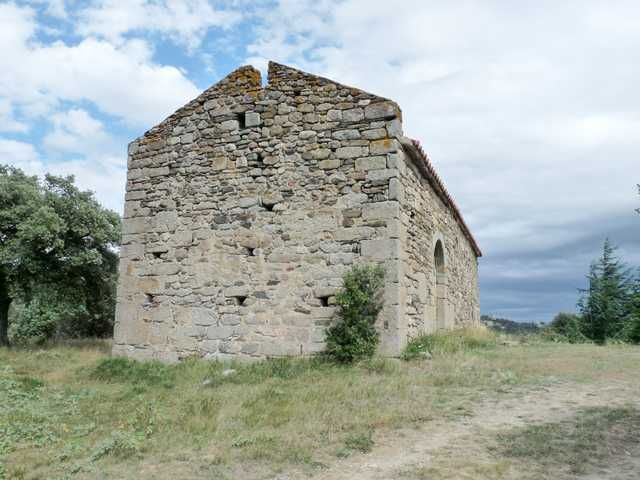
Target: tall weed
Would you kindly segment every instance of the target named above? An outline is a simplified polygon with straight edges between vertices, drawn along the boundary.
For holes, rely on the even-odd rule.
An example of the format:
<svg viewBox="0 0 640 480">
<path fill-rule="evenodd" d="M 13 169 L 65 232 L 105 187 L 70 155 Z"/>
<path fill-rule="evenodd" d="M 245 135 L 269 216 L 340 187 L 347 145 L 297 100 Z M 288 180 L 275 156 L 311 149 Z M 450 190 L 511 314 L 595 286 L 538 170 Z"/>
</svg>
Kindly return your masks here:
<svg viewBox="0 0 640 480">
<path fill-rule="evenodd" d="M 498 344 L 498 339 L 495 333 L 488 329 L 483 327 L 472 327 L 448 331 L 442 330 L 432 334 L 419 336 L 410 340 L 404 350 L 402 356 L 403 360 L 411 360 L 422 357 L 432 355 L 445 355 L 482 349 L 493 348 Z"/>
</svg>

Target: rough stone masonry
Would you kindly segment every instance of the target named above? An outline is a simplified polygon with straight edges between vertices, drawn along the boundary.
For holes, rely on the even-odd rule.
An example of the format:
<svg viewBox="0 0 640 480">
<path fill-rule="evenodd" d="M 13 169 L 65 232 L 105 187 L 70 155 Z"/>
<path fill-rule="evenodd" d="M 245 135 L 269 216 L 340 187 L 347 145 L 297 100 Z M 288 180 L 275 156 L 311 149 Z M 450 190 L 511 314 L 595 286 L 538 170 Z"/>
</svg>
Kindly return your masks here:
<svg viewBox="0 0 640 480">
<path fill-rule="evenodd" d="M 172 362 L 191 355 L 222 359 L 315 354 L 324 348 L 325 329 L 335 318 L 334 295 L 345 272 L 356 264 L 378 262 L 386 268 L 384 308 L 378 320 L 382 354 L 397 356 L 410 337 L 437 329 L 472 324 L 479 321 L 477 258 L 482 255 L 457 208 L 419 144 L 403 136 L 400 107 L 390 100 L 273 62 L 269 64 L 268 85 L 262 86 L 260 72 L 249 65 L 239 68 L 129 145 L 128 171 L 113 354 Z"/>
</svg>

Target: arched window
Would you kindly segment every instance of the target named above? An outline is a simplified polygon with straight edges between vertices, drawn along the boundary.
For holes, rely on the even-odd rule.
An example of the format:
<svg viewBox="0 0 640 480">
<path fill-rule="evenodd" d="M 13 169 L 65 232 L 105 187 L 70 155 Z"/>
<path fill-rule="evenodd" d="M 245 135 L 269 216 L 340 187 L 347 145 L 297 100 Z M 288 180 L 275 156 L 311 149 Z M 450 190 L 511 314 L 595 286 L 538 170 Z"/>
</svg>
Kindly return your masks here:
<svg viewBox="0 0 640 480">
<path fill-rule="evenodd" d="M 446 328 L 446 314 L 445 310 L 446 296 L 446 269 L 444 251 L 443 245 L 441 240 L 437 240 L 434 250 L 434 263 L 436 282 L 436 296 L 435 300 L 436 306 L 436 313 L 435 317 L 436 323 L 436 328 Z"/>
</svg>

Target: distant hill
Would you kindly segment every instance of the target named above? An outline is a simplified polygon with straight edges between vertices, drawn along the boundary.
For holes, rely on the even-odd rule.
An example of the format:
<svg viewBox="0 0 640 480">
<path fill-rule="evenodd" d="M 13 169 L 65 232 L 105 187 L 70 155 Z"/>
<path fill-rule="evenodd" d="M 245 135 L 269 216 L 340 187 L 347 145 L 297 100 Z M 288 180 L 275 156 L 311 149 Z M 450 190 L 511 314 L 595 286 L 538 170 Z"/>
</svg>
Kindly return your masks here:
<svg viewBox="0 0 640 480">
<path fill-rule="evenodd" d="M 540 331 L 542 325 L 532 322 L 524 323 L 502 318 L 497 318 L 487 315 L 481 315 L 481 321 L 484 325 L 493 330 L 505 333 L 519 334 L 528 333 L 535 333 Z"/>
</svg>

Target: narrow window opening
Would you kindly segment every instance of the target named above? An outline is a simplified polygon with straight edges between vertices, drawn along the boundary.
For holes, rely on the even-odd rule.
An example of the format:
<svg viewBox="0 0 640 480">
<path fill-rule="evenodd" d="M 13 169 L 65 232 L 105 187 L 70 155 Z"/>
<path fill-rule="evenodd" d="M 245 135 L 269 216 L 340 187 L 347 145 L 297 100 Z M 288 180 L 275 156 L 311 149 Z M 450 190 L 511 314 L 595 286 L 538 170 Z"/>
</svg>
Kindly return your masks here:
<svg viewBox="0 0 640 480">
<path fill-rule="evenodd" d="M 254 248 L 246 247 L 246 254 L 251 257 L 256 256 L 256 248 Z"/>
<path fill-rule="evenodd" d="M 155 296 L 149 293 L 145 293 L 145 300 L 143 304 L 143 308 L 147 309 L 155 305 Z"/>
<path fill-rule="evenodd" d="M 244 306 L 247 299 L 247 296 L 236 296 L 234 297 L 236 305 L 240 306 Z"/>
<path fill-rule="evenodd" d="M 275 204 L 263 204 L 263 207 L 268 211 L 273 211 Z"/>
<path fill-rule="evenodd" d="M 302 91 L 303 90 L 297 89 L 292 93 L 294 93 L 294 97 L 297 97 L 301 95 Z"/>
<path fill-rule="evenodd" d="M 161 258 L 162 254 L 166 253 L 164 252 L 152 252 L 153 257 L 157 259 Z"/>
<path fill-rule="evenodd" d="M 322 307 L 328 307 L 329 305 L 329 296 L 323 296 L 318 298 Z"/>
<path fill-rule="evenodd" d="M 239 124 L 239 128 L 241 129 L 245 129 L 246 128 L 246 124 L 245 113 L 239 113 L 235 115 Z"/>
<path fill-rule="evenodd" d="M 436 243 L 434 250 L 434 261 L 436 286 L 435 284 L 436 296 L 435 300 L 436 306 L 435 318 L 437 328 L 447 328 L 445 303 L 446 305 L 446 268 L 443 244 L 439 239 Z"/>
<path fill-rule="evenodd" d="M 264 156 L 262 152 L 257 152 L 257 161 L 259 166 L 263 166 L 264 164 Z"/>
</svg>

